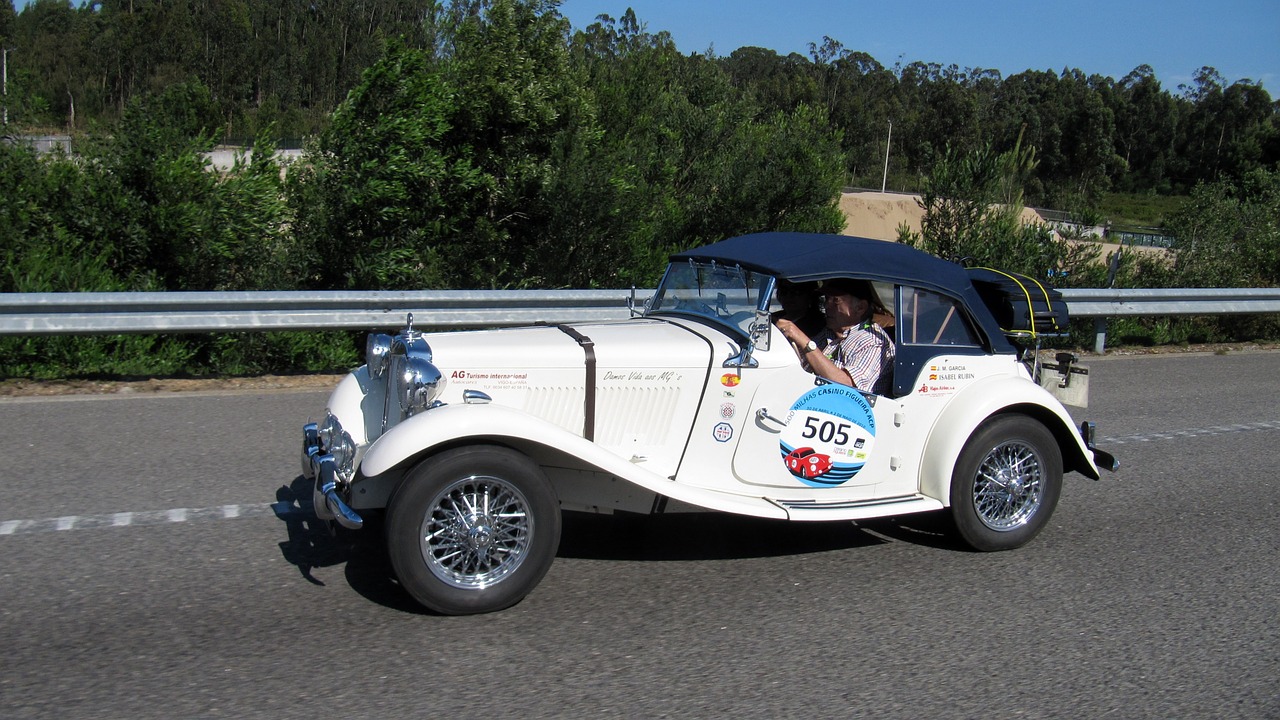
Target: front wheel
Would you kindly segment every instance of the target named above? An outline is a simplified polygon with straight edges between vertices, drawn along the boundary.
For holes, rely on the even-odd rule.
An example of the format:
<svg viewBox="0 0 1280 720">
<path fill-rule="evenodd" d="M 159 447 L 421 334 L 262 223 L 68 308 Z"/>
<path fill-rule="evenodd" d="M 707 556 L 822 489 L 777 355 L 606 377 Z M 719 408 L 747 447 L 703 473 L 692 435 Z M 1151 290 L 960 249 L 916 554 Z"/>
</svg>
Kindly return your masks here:
<svg viewBox="0 0 1280 720">
<path fill-rule="evenodd" d="M 449 450 L 414 467 L 390 502 L 387 524 L 388 555 L 401 585 L 421 604 L 440 613 L 454 615 L 484 613 L 503 609 L 520 601 L 537 585 L 551 565 L 559 543 L 561 515 L 553 488 L 540 468 L 527 457 L 506 447 L 475 446 Z"/>
<path fill-rule="evenodd" d="M 1061 490 L 1063 467 L 1060 448 L 1053 436 L 1043 424 L 1025 415 L 1003 415 L 985 424 L 971 437 L 956 462 L 951 483 L 951 513 L 959 535 L 972 548 L 982 551 L 996 551 L 1017 548 L 1033 539 L 1047 523 L 1057 503 Z"/>
</svg>

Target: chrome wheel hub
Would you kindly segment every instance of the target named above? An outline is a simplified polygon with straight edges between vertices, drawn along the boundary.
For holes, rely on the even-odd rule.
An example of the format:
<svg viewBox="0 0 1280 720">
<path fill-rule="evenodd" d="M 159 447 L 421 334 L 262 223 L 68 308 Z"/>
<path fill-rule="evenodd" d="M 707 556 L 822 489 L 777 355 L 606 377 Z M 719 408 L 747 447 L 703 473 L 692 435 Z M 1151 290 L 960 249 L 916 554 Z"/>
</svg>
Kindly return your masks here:
<svg viewBox="0 0 1280 720">
<path fill-rule="evenodd" d="M 980 464 L 974 481 L 973 502 L 979 519 L 987 527 L 997 531 L 1009 531 L 1022 526 L 1033 516 L 1043 501 L 1043 462 L 1033 447 L 1018 441 L 1009 441 L 992 449 Z"/>
<path fill-rule="evenodd" d="M 435 496 L 420 528 L 420 550 L 425 564 L 437 578 L 454 587 L 472 590 L 485 588 L 500 581 L 515 571 L 527 556 L 535 528 L 527 499 L 514 485 L 500 478 L 489 476 L 471 476 L 452 483 Z"/>
</svg>

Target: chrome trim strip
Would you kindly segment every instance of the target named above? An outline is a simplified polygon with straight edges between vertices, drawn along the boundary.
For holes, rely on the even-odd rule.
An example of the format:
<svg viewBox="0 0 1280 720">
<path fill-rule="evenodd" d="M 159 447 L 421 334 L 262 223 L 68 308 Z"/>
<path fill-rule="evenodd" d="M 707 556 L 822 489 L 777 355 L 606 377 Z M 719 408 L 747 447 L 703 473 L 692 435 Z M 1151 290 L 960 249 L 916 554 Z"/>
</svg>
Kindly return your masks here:
<svg viewBox="0 0 1280 720">
<path fill-rule="evenodd" d="M 912 495 L 850 501 L 821 501 L 809 499 L 800 500 L 768 499 L 773 503 L 790 510 L 816 510 L 849 509 L 882 506 L 913 502 L 924 499 L 922 495 L 916 494 Z"/>
</svg>

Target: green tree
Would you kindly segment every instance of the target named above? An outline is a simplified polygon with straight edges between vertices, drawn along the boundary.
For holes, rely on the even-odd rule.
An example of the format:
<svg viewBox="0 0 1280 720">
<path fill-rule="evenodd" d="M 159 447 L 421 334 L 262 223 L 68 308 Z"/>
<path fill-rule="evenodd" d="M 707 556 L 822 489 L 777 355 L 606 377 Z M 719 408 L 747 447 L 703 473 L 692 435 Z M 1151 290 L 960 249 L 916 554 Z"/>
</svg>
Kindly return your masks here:
<svg viewBox="0 0 1280 720">
<path fill-rule="evenodd" d="M 1146 189 L 1167 192 L 1172 189 L 1170 173 L 1180 109 L 1173 97 L 1163 91 L 1152 69 L 1145 64 L 1135 69 L 1118 83 L 1115 106 L 1113 112 L 1116 123 L 1116 149 L 1123 159 L 1123 172 L 1118 188 L 1130 192 Z"/>
<path fill-rule="evenodd" d="M 450 244 L 466 230 L 493 181 L 477 167 L 467 149 L 446 144 L 456 100 L 425 52 L 392 43 L 336 112 L 291 183 L 297 231 L 303 242 L 317 248 L 317 258 L 312 283 L 319 287 L 376 289 L 466 286 L 473 278 L 457 274 L 460 263 L 469 257 Z"/>
<path fill-rule="evenodd" d="M 701 56 L 682 56 L 666 34 L 649 35 L 629 12 L 619 23 L 607 17 L 575 38 L 579 61 L 585 67 L 595 95 L 609 163 L 616 169 L 619 204 L 631 216 L 630 243 L 662 257 L 668 249 L 684 248 L 745 232 L 775 229 L 836 231 L 843 223 L 835 205 L 843 175 L 838 133 L 831 129 L 824 111 L 802 104 L 791 110 L 764 110 L 750 94 L 744 96 L 721 65 Z"/>
<path fill-rule="evenodd" d="M 568 189 L 557 184 L 568 162 L 587 159 L 599 134 L 591 99 L 583 87 L 583 78 L 571 65 L 567 40 L 571 26 L 556 10 L 558 3 L 545 0 L 487 0 L 462 4 L 465 10 L 450 40 L 450 54 L 441 69 L 457 100 L 445 143 L 468 150 L 490 183 L 476 197 L 481 206 L 469 227 L 453 241 L 466 248 L 476 264 L 475 281 L 502 286 L 557 286 L 565 281 L 566 238 L 552 236 L 553 212 L 562 199 L 555 195 Z"/>
<path fill-rule="evenodd" d="M 1176 239 L 1173 249 L 1173 274 L 1177 284 L 1186 287 L 1280 287 L 1280 171 L 1259 169 L 1248 172 L 1239 182 L 1228 179 L 1197 185 L 1186 205 L 1167 220 L 1166 228 Z"/>
</svg>

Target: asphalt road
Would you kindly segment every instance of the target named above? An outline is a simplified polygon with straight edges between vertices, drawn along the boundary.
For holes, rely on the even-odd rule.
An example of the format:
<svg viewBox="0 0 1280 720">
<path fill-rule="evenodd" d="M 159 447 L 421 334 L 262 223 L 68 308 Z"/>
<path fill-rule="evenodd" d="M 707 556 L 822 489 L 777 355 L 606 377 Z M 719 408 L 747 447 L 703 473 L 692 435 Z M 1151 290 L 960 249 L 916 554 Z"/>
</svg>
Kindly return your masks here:
<svg viewBox="0 0 1280 720">
<path fill-rule="evenodd" d="M 1280 718 L 1280 536 L 1275 468 L 1280 462 L 1280 352 L 1246 354 L 1108 358 L 1092 361 L 1092 407 L 1076 415 L 1098 421 L 1103 446 L 1117 453 L 1124 468 L 1098 482 L 1069 475 L 1057 512 L 1044 534 L 1019 551 L 991 554 L 966 553 L 931 516 L 852 524 L 788 524 L 720 516 L 685 516 L 642 521 L 572 516 L 556 564 L 531 597 L 506 612 L 458 619 L 420 612 L 390 578 L 386 560 L 359 538 L 335 540 L 313 528 L 297 501 L 299 425 L 323 410 L 324 393 L 294 391 L 1 401 L 0 417 L 0 718 L 564 717 L 1181 718 Z"/>
</svg>

